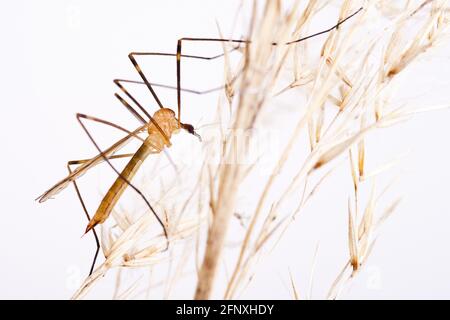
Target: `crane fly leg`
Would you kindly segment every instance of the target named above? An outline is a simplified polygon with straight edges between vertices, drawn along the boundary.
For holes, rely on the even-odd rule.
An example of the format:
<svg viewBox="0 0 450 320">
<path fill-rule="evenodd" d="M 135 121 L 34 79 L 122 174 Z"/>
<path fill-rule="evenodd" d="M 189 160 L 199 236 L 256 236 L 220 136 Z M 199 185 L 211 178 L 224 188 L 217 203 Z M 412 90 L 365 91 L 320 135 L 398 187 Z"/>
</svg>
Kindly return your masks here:
<svg viewBox="0 0 450 320">
<path fill-rule="evenodd" d="M 209 61 L 217 59 L 224 56 L 226 53 L 222 53 L 215 55 L 211 56 L 189 55 L 180 55 L 181 58 L 186 58 L 203 60 L 207 60 Z M 160 56 L 177 57 L 177 53 L 152 52 L 133 52 L 132 55 L 135 56 Z M 186 92 L 199 95 L 205 94 L 213 92 L 220 90 L 224 88 L 224 86 L 221 86 L 214 88 L 201 91 L 202 90 L 197 90 L 184 88 L 180 88 L 180 90 Z M 143 84 L 147 85 L 146 81 L 140 81 L 121 79 L 115 79 L 114 82 L 121 88 L 120 82 L 127 83 Z M 177 90 L 177 87 L 158 83 L 148 82 L 151 86 L 155 87 L 159 87 L 169 89 Z M 237 50 L 242 46 L 238 45 L 228 51 L 227 54 Z"/>
<path fill-rule="evenodd" d="M 96 243 L 96 248 L 93 260 L 90 268 L 89 275 L 90 276 L 93 272 L 98 255 L 100 248 L 100 242 L 97 234 L 95 230 L 93 232 L 95 241 Z M 74 186 L 77 196 L 80 202 L 84 212 L 88 220 L 90 220 L 90 216 L 83 200 L 81 193 L 77 184 L 75 180 L 72 181 L 72 182 Z M 69 174 L 72 174 L 72 171 L 70 167 L 71 165 L 70 160 L 67 164 L 67 168 L 69 172 Z"/>
<path fill-rule="evenodd" d="M 224 89 L 226 87 L 222 85 L 217 87 L 204 90 L 199 90 L 184 88 L 180 88 L 180 91 L 193 94 L 200 95 L 207 94 Z M 121 83 L 130 83 L 134 84 L 145 85 L 145 82 L 141 81 L 124 79 L 115 79 L 114 82 Z M 151 86 L 158 87 L 166 89 L 176 90 L 177 88 L 176 86 L 166 85 L 167 84 L 156 83 L 150 82 Z"/>
<path fill-rule="evenodd" d="M 83 159 L 79 160 L 74 160 L 68 161 L 68 165 L 72 166 L 73 165 L 77 165 L 85 163 L 91 160 L 92 159 Z M 109 156 L 108 159 L 115 159 L 131 157 L 133 156 L 133 153 L 129 153 L 125 154 L 121 154 Z M 71 172 L 72 174 L 72 171 Z"/>
<path fill-rule="evenodd" d="M 81 204 L 83 210 L 88 220 L 88 221 L 92 220 L 82 197 L 81 192 L 76 181 L 73 179 L 72 183 L 75 189 L 78 198 Z M 93 230 L 93 233 L 96 245 L 96 249 L 92 263 L 90 268 L 89 277 L 93 272 L 100 248 L 100 243 L 99 238 L 95 230 Z M 80 160 L 72 160 L 67 162 L 67 167 L 69 174 L 72 174 L 71 166 L 82 164 L 87 162 L 91 159 L 84 159 Z M 116 159 L 130 157 L 134 154 L 121 154 L 119 155 L 113 155 L 107 158 L 112 159 Z"/>
<path fill-rule="evenodd" d="M 181 99 L 181 57 L 183 57 L 182 50 L 182 41 L 207 42 L 226 42 L 235 43 L 239 45 L 244 44 L 250 44 L 252 40 L 234 39 L 212 38 L 200 38 L 182 37 L 177 42 L 176 64 L 177 70 L 177 98 L 178 116 L 178 120 L 180 123 Z M 336 24 L 329 28 L 321 31 L 289 42 L 283 43 L 277 43 L 275 42 L 271 45 L 290 45 L 299 43 L 306 40 L 329 32 L 338 28 L 342 24 L 363 10 L 363 7 L 360 7 L 359 9 L 347 17 L 343 19 L 338 21 Z"/>
</svg>

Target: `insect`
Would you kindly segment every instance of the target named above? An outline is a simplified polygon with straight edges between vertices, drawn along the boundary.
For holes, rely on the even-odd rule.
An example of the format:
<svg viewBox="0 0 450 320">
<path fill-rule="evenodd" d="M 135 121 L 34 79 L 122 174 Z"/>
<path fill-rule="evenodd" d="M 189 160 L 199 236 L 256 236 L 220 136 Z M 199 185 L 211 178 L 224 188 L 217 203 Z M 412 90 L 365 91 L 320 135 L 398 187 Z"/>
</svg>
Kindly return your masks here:
<svg viewBox="0 0 450 320">
<path fill-rule="evenodd" d="M 123 104 L 126 109 L 143 124 L 133 132 L 108 121 L 82 114 L 76 116 L 78 121 L 89 138 L 99 152 L 96 156 L 90 159 L 69 161 L 67 165 L 69 174 L 40 196 L 36 200 L 43 202 L 52 197 L 64 189 L 72 182 L 84 211 L 89 221 L 85 233 L 93 231 L 97 246 L 93 262 L 90 271 L 90 275 L 93 271 L 100 247 L 98 237 L 95 231 L 95 226 L 104 222 L 109 216 L 125 190 L 129 187 L 141 196 L 161 226 L 167 239 L 168 235 L 164 224 L 145 196 L 131 181 L 142 164 L 150 154 L 156 154 L 171 146 L 170 140 L 173 134 L 183 130 L 190 134 L 196 136 L 201 142 L 201 137 L 196 132 L 192 124 L 181 123 L 181 91 L 190 91 L 181 89 L 181 58 L 212 60 L 223 56 L 224 54 L 208 57 L 182 54 L 182 41 L 227 42 L 238 44 L 233 50 L 238 49 L 241 44 L 250 44 L 251 40 L 244 40 L 213 38 L 186 38 L 178 39 L 176 54 L 155 52 L 131 52 L 128 57 L 142 80 L 138 81 L 117 79 L 113 81 L 118 87 L 146 117 L 146 119 L 120 95 L 115 93 L 116 98 Z M 171 109 L 164 106 L 158 97 L 153 87 L 157 86 L 170 87 L 162 85 L 157 85 L 150 82 L 142 71 L 136 59 L 137 56 L 168 56 L 176 58 L 177 74 L 177 83 L 176 87 L 177 97 L 177 114 Z M 76 180 L 86 172 L 103 161 L 107 162 L 118 176 L 103 198 L 91 219 L 80 193 Z M 127 133 L 125 137 L 116 142 L 108 148 L 102 151 L 83 122 L 83 119 L 102 123 L 113 127 Z M 136 83 L 145 85 L 159 107 L 152 117 L 143 106 L 126 89 L 122 83 Z M 142 143 L 138 150 L 131 154 L 115 154 L 120 149 L 133 137 L 139 139 Z M 331 31 L 339 26 L 362 10 L 361 8 L 332 27 L 322 31 L 284 44 L 291 45 Z M 110 160 L 126 157 L 132 157 L 122 171 L 117 170 Z M 147 135 L 144 140 L 139 134 L 146 131 Z M 78 165 L 74 170 L 70 169 L 72 165 Z"/>
</svg>

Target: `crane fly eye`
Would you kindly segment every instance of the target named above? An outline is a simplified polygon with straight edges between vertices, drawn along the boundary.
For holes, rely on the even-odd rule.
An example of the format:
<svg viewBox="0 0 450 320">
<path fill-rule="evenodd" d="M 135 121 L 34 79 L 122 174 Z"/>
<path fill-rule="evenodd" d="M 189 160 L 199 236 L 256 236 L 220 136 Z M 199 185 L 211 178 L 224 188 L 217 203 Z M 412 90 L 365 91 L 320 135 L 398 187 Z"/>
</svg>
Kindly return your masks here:
<svg viewBox="0 0 450 320">
<path fill-rule="evenodd" d="M 194 134 L 195 132 L 194 133 L 194 128 L 193 126 L 189 124 L 185 124 L 185 128 L 190 134 Z"/>
<path fill-rule="evenodd" d="M 181 127 L 187 131 L 191 134 L 195 136 L 201 141 L 201 136 L 195 132 L 194 127 L 190 124 L 183 124 L 182 122 Z"/>
</svg>

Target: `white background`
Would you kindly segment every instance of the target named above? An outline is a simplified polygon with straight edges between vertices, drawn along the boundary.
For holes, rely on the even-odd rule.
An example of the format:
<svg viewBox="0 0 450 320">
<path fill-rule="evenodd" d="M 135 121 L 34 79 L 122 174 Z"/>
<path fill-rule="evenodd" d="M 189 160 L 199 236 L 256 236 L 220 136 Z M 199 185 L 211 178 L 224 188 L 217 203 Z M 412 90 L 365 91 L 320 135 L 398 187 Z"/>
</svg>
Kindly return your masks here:
<svg viewBox="0 0 450 320">
<path fill-rule="evenodd" d="M 66 190 L 54 200 L 39 204 L 33 200 L 66 173 L 66 160 L 90 157 L 95 151 L 83 134 L 74 117 L 76 111 L 99 116 L 132 128 L 136 123 L 120 106 L 113 96 L 115 89 L 111 80 L 117 77 L 137 79 L 127 58 L 129 51 L 154 51 L 175 52 L 177 38 L 184 36 L 217 36 L 216 19 L 225 32 L 230 32 L 238 1 L 106 1 L 25 1 L 4 3 L 0 15 L 1 45 L 1 122 L 0 131 L 2 144 L 1 169 L 0 298 L 68 298 L 75 291 L 70 279 L 74 272 L 86 273 L 94 248 L 91 237 L 80 238 L 86 222 L 72 190 Z M 448 109 L 419 116 L 407 123 L 378 134 L 372 138 L 368 156 L 381 156 L 384 161 L 409 151 L 402 161 L 400 182 L 394 187 L 395 193 L 405 195 L 404 200 L 392 218 L 384 227 L 366 268 L 345 294 L 344 298 L 450 298 L 450 211 L 448 182 L 450 178 L 448 140 L 450 130 Z M 322 298 L 346 258 L 345 235 L 345 198 L 331 184 L 323 192 L 330 201 L 315 203 L 304 217 L 309 226 L 328 221 L 322 228 L 299 228 L 296 252 L 277 251 L 272 262 L 260 269 L 261 275 L 267 279 L 264 283 L 249 289 L 248 298 L 290 298 L 287 270 L 279 266 L 277 261 L 287 261 L 301 291 L 306 290 L 312 256 L 318 240 L 327 249 L 318 255 L 315 298 Z M 433 50 L 413 66 L 416 77 L 399 94 L 425 105 L 449 103 L 450 46 L 446 45 Z M 186 69 L 183 81 L 188 88 L 207 89 L 220 82 L 221 65 L 199 63 Z M 184 114 L 192 123 L 201 122 L 201 109 L 217 103 L 214 96 L 186 98 Z M 161 60 L 146 68 L 154 81 L 175 84 L 174 63 Z M 90 177 L 92 183 L 84 183 L 83 188 L 97 194 L 104 190 L 104 174 L 98 173 Z M 161 99 L 174 105 L 174 92 L 164 90 Z M 201 49 L 193 48 L 191 52 L 220 52 L 220 47 Z M 104 144 L 112 138 L 103 138 L 99 128 L 99 141 Z M 329 212 L 318 217 L 313 212 Z M 338 241 L 333 240 L 334 232 L 338 232 Z M 153 101 L 147 100 L 149 107 L 155 107 Z"/>
</svg>

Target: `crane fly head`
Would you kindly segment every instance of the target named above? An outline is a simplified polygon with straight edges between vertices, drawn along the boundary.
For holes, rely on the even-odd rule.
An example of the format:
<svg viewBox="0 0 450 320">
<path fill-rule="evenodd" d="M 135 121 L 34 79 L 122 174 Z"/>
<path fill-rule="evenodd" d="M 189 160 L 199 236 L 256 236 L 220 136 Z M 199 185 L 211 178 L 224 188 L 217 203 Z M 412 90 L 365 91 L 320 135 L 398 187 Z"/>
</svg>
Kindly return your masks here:
<svg viewBox="0 0 450 320">
<path fill-rule="evenodd" d="M 195 136 L 201 141 L 202 141 L 201 136 L 197 133 L 195 131 L 194 127 L 190 124 L 181 123 L 181 128 L 185 129 L 187 132 Z"/>
<path fill-rule="evenodd" d="M 197 137 L 201 142 L 201 136 L 195 132 L 194 128 L 191 124 L 179 123 L 174 111 L 168 108 L 161 108 L 155 112 L 153 116 L 152 121 L 149 125 L 148 130 L 149 134 L 160 132 L 153 122 L 156 122 L 161 130 L 166 134 L 169 139 L 173 133 L 177 133 L 180 129 L 184 129 L 189 133 Z"/>
</svg>

